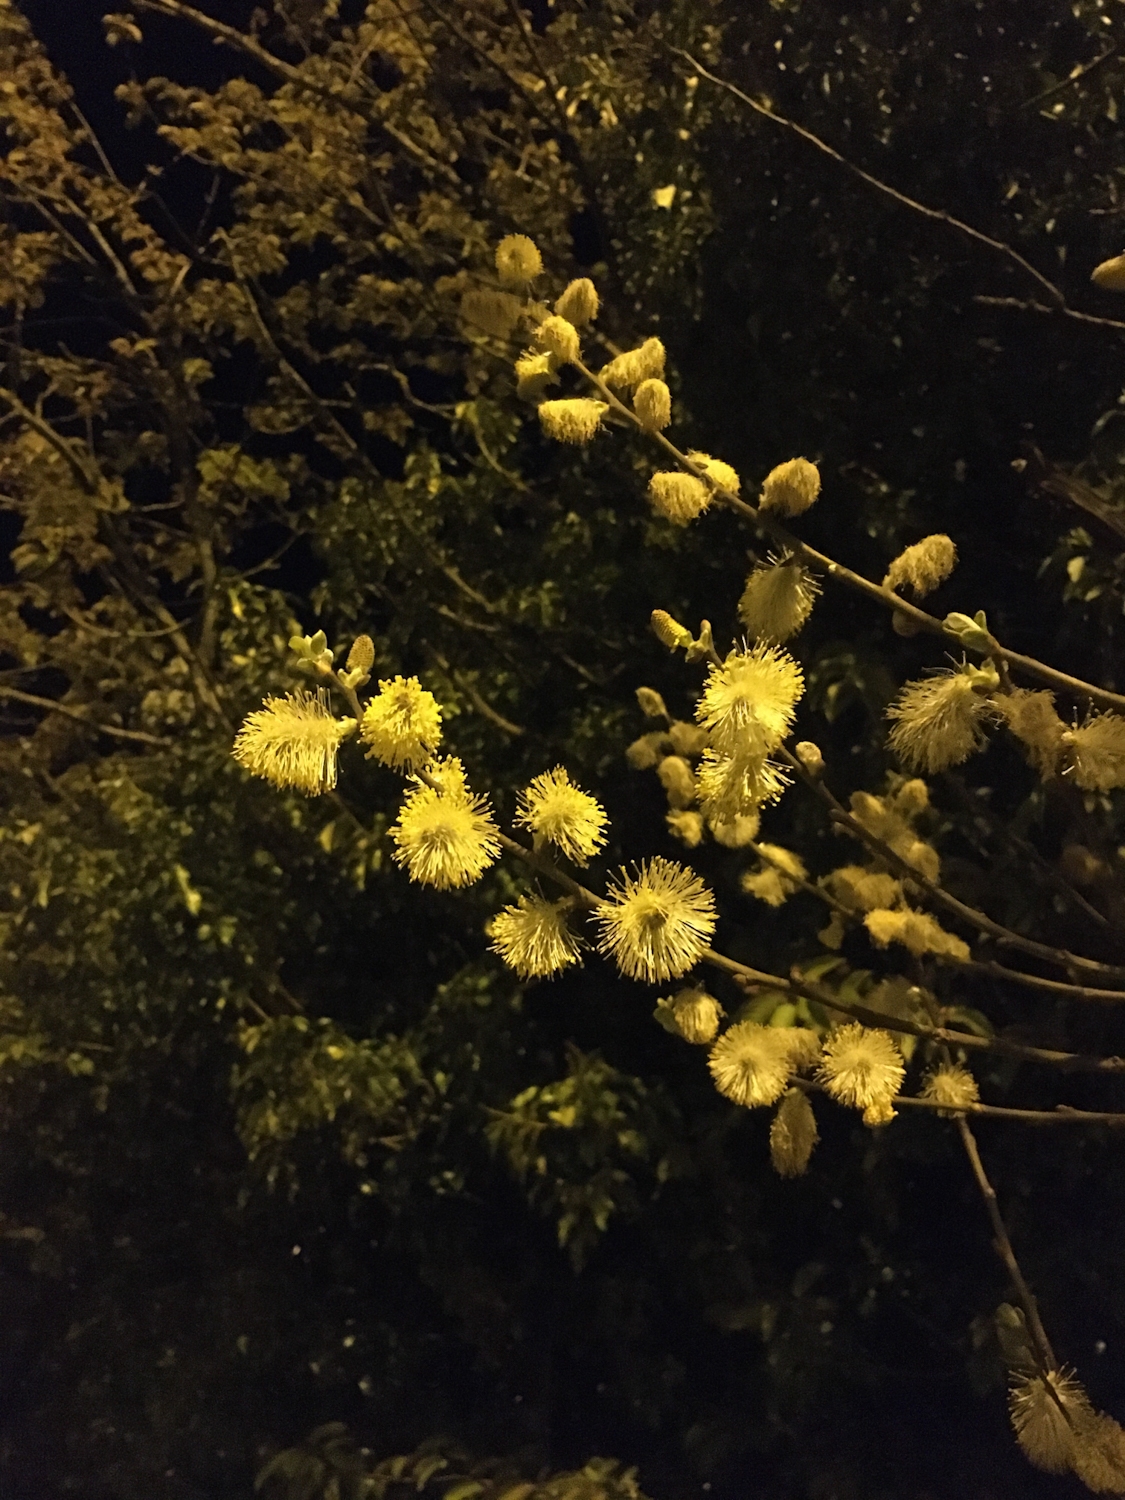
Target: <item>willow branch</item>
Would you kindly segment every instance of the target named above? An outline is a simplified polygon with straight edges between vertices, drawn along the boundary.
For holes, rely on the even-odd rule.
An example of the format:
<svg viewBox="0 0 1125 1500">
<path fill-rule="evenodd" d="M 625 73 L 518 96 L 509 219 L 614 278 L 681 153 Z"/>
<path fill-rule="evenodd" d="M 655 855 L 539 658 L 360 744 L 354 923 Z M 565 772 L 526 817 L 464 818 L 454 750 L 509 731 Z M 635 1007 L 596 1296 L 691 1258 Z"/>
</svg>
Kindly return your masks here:
<svg viewBox="0 0 1125 1500">
<path fill-rule="evenodd" d="M 132 731 L 92 720 L 77 708 L 50 699 L 25 692 L 0 684 L 0 698 L 20 702 L 68 717 L 99 733 L 126 740 L 165 748 L 174 743 L 171 739 L 157 736 L 140 731 Z"/>
</svg>

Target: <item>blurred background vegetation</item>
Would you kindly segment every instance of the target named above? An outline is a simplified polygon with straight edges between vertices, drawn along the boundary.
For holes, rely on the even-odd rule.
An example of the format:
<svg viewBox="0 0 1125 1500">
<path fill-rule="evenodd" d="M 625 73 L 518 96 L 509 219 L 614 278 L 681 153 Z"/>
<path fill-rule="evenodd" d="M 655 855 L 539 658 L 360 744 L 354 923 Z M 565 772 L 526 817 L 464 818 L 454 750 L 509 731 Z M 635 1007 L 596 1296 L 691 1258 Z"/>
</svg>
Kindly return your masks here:
<svg viewBox="0 0 1125 1500">
<path fill-rule="evenodd" d="M 296 686 L 286 638 L 323 629 L 336 648 L 370 632 L 379 676 L 416 673 L 448 710 L 448 743 L 507 817 L 528 778 L 561 761 L 608 806 L 614 838 L 603 867 L 670 848 L 659 785 L 625 764 L 643 683 L 688 715 L 697 679 L 646 631 L 655 606 L 728 639 L 756 539 L 724 513 L 682 533 L 646 514 L 644 448 L 619 435 L 575 452 L 548 445 L 514 394 L 510 346 L 465 326 L 459 308 L 505 233 L 533 234 L 554 287 L 589 273 L 605 298 L 599 336 L 620 349 L 655 331 L 668 345 L 679 439 L 734 463 L 748 489 L 797 452 L 820 463 L 825 491 L 803 534 L 869 576 L 927 531 L 949 531 L 963 561 L 934 608 L 976 611 L 1010 644 L 1120 690 L 1125 472 L 1119 301 L 1088 283 L 1094 264 L 1120 251 L 1125 199 L 1125 13 L 1116 0 L 870 0 L 829 8 L 802 0 L 370 0 L 134 0 L 102 23 L 103 0 L 0 0 L 3 588 L 0 592 L 0 1494 L 127 1500 L 271 1497 L 429 1494 L 447 1500 L 680 1500 L 924 1500 L 1069 1494 L 1028 1468 L 1010 1440 L 990 1314 L 1006 1290 L 966 1165 L 940 1123 L 907 1118 L 877 1135 L 834 1113 L 806 1179 L 774 1178 L 761 1120 L 720 1100 L 695 1054 L 651 1021 L 653 997 L 597 964 L 525 993 L 489 954 L 483 924 L 515 887 L 503 867 L 461 896 L 411 887 L 387 860 L 397 778 L 346 756 L 337 794 L 310 802 L 249 780 L 229 757 L 234 728 L 266 693 Z M 991 1124 L 980 1133 L 1017 1246 L 1065 1358 L 1079 1363 L 1097 1404 L 1125 1417 L 1125 1175 L 1113 1137 Z M 1041 785 L 1003 743 L 933 787 L 951 885 L 1017 928 L 1087 948 L 1106 941 L 1055 889 L 1080 856 L 1088 899 L 1121 928 L 1120 802 Z M 822 746 L 838 791 L 878 787 L 888 765 L 881 712 L 900 683 L 943 658 L 856 598 L 827 590 L 799 644 L 810 687 L 799 729 Z M 721 896 L 725 950 L 778 973 L 818 952 L 809 897 L 772 912 L 738 892 L 746 856 L 711 845 L 695 861 Z M 1114 1012 L 1072 1014 L 979 981 L 962 996 L 1014 1036 L 1125 1052 Z M 794 794 L 765 827 L 829 869 L 842 847 Z M 1009 1065 L 985 1075 L 993 1101 L 1053 1105 L 1058 1081 Z M 843 162 L 705 79 L 697 63 L 831 145 Z M 1113 1080 L 1064 1079 L 1065 1102 L 1114 1108 Z M 993 246 L 880 191 L 851 168 L 970 225 Z M 1052 301 L 1007 245 L 1060 290 Z"/>
</svg>

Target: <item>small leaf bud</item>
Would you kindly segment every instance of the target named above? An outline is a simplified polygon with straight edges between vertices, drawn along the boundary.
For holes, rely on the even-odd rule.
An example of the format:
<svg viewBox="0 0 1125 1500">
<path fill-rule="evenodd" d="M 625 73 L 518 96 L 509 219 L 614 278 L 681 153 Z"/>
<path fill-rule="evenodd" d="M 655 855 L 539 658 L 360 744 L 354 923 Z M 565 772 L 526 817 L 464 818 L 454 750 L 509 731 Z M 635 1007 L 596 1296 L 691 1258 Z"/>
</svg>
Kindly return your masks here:
<svg viewBox="0 0 1125 1500">
<path fill-rule="evenodd" d="M 505 237 L 498 245 L 495 256 L 496 271 L 503 286 L 522 287 L 540 275 L 543 268 L 540 252 L 532 240 L 526 236 L 517 234 Z"/>
<path fill-rule="evenodd" d="M 659 692 L 646 686 L 636 688 L 636 696 L 639 706 L 646 717 L 670 719 L 669 715 L 663 699 Z"/>
<path fill-rule="evenodd" d="M 559 315 L 548 316 L 535 331 L 535 341 L 539 348 L 551 354 L 561 363 L 569 363 L 579 358 L 580 346 L 577 330 L 569 321 Z"/>
<path fill-rule="evenodd" d="M 634 410 L 642 425 L 649 431 L 659 431 L 668 426 L 671 420 L 671 398 L 669 389 L 663 380 L 650 378 L 642 382 L 636 389 L 633 399 Z"/>
<path fill-rule="evenodd" d="M 800 456 L 777 466 L 765 478 L 759 503 L 762 509 L 790 517 L 800 514 L 812 506 L 819 496 L 821 480 L 817 466 Z"/>
<path fill-rule="evenodd" d="M 599 306 L 598 294 L 592 281 L 587 278 L 582 278 L 571 282 L 557 300 L 554 309 L 559 316 L 566 319 L 577 328 L 583 327 L 596 318 Z"/>
<path fill-rule="evenodd" d="M 801 741 L 795 747 L 795 754 L 810 776 L 818 777 L 822 775 L 824 770 L 824 761 L 822 753 L 815 743 L 807 741 Z"/>
<path fill-rule="evenodd" d="M 670 649 L 685 648 L 691 645 L 693 639 L 690 631 L 677 622 L 667 611 L 657 609 L 652 612 L 650 620 L 651 628 L 661 643 Z"/>
</svg>

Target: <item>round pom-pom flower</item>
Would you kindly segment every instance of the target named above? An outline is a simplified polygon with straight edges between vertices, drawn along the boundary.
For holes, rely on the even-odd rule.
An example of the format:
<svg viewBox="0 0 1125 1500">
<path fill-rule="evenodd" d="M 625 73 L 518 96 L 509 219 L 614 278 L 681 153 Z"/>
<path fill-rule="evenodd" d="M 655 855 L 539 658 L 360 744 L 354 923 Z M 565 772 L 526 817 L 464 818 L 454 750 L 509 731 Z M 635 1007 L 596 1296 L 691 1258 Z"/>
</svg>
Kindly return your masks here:
<svg viewBox="0 0 1125 1500">
<path fill-rule="evenodd" d="M 717 1000 L 702 989 L 690 988 L 681 991 L 672 998 L 658 1000 L 655 1017 L 666 1030 L 692 1044 L 705 1045 L 714 1040 L 723 1011 Z"/>
<path fill-rule="evenodd" d="M 541 255 L 535 243 L 525 235 L 516 234 L 507 236 L 499 243 L 495 255 L 495 263 L 498 276 L 502 284 L 509 287 L 523 287 L 542 273 L 543 268 Z"/>
<path fill-rule="evenodd" d="M 541 425 L 546 435 L 558 441 L 580 445 L 590 442 L 598 431 L 605 412 L 608 408 L 606 403 L 587 398 L 570 398 L 543 402 L 539 405 L 538 410 Z"/>
<path fill-rule="evenodd" d="M 567 917 L 571 904 L 567 899 L 551 902 L 539 896 L 519 896 L 517 903 L 504 908 L 488 923 L 487 932 L 492 940 L 491 947 L 521 978 L 551 977 L 580 960 L 580 941 L 568 928 Z"/>
<path fill-rule="evenodd" d="M 729 825 L 747 817 L 756 817 L 761 807 L 779 798 L 790 781 L 786 769 L 765 757 L 746 754 L 726 757 L 709 748 L 703 752 L 696 776 L 697 798 L 714 830 L 720 825 Z"/>
<path fill-rule="evenodd" d="M 555 303 L 555 313 L 565 319 L 577 328 L 582 328 L 596 318 L 599 306 L 598 294 L 593 282 L 587 278 L 581 278 L 570 282 Z"/>
<path fill-rule="evenodd" d="M 681 471 L 664 471 L 654 474 L 650 479 L 648 493 L 651 504 L 658 514 L 678 525 L 686 525 L 699 516 L 711 502 L 712 492 L 704 482 L 694 476 Z"/>
<path fill-rule="evenodd" d="M 712 665 L 695 718 L 710 731 L 712 745 L 719 754 L 765 756 L 780 745 L 792 726 L 796 705 L 803 691 L 803 677 L 799 664 L 782 649 L 765 642 L 749 648 L 732 650 L 721 665 Z"/>
<path fill-rule="evenodd" d="M 787 517 L 796 516 L 811 507 L 819 496 L 821 481 L 816 465 L 802 457 L 792 459 L 775 467 L 767 476 L 764 482 L 759 502 L 760 508 Z"/>
<path fill-rule="evenodd" d="M 633 400 L 634 411 L 642 424 L 649 431 L 657 432 L 668 426 L 671 420 L 671 398 L 669 389 L 663 380 L 649 378 L 642 382 L 635 390 Z"/>
<path fill-rule="evenodd" d="M 887 710 L 887 718 L 895 721 L 889 737 L 891 748 L 908 767 L 932 774 L 961 763 L 985 744 L 982 725 L 990 711 L 989 700 L 975 689 L 973 678 L 966 672 L 944 672 L 906 684 L 896 701 Z"/>
<path fill-rule="evenodd" d="M 360 726 L 360 736 L 369 747 L 368 755 L 395 769 L 412 768 L 429 760 L 441 741 L 441 709 L 433 695 L 421 687 L 417 678 L 397 676 L 392 680 L 379 680 L 379 693 L 368 702 Z"/>
<path fill-rule="evenodd" d="M 336 719 L 331 712 L 322 689 L 313 694 L 299 690 L 291 694 L 266 698 L 262 708 L 250 714 L 239 730 L 232 749 L 233 756 L 246 770 L 282 789 L 293 789 L 313 797 L 336 786 L 338 745 L 358 726 L 353 718 Z"/>
<path fill-rule="evenodd" d="M 706 949 L 716 927 L 716 912 L 713 894 L 692 871 L 659 856 L 639 865 L 635 877 L 622 870 L 620 884 L 610 888 L 606 900 L 594 911 L 594 918 L 603 931 L 598 948 L 613 958 L 624 975 L 650 984 L 685 975 Z"/>
<path fill-rule="evenodd" d="M 921 1097 L 943 1106 L 942 1113 L 962 1111 L 979 1100 L 979 1090 L 975 1079 L 969 1071 L 958 1064 L 946 1063 L 936 1068 L 927 1078 Z"/>
<path fill-rule="evenodd" d="M 532 830 L 536 849 L 544 842 L 551 842 L 574 864 L 583 865 L 606 843 L 607 814 L 595 798 L 575 785 L 564 768 L 558 767 L 534 778 L 519 798 L 520 807 L 513 821 Z"/>
<path fill-rule="evenodd" d="M 838 1028 L 825 1039 L 819 1077 L 829 1095 L 844 1105 L 865 1111 L 882 1111 L 890 1107 L 903 1082 L 905 1069 L 901 1054 L 892 1036 L 885 1030 L 867 1027 L 853 1022 Z"/>
<path fill-rule="evenodd" d="M 438 787 L 420 784 L 409 793 L 389 834 L 396 846 L 393 857 L 405 869 L 412 880 L 441 889 L 458 888 L 475 882 L 498 856 L 500 849 L 496 828 L 486 798 L 469 793 L 460 764 L 456 759 L 439 764 L 435 769 Z"/>
<path fill-rule="evenodd" d="M 758 1107 L 776 1102 L 785 1091 L 796 1069 L 796 1060 L 783 1028 L 775 1028 L 748 1021 L 731 1026 L 711 1048 L 709 1066 L 716 1088 L 727 1098 L 744 1107 Z"/>
</svg>

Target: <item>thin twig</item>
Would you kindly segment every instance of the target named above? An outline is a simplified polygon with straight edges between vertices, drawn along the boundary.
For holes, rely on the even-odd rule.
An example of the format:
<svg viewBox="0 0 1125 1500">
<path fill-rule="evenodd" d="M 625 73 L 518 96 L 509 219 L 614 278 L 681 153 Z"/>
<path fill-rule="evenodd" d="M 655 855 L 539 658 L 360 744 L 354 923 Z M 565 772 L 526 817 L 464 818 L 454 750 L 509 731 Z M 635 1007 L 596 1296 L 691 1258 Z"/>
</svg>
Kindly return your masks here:
<svg viewBox="0 0 1125 1500">
<path fill-rule="evenodd" d="M 139 731 L 133 731 L 91 720 L 78 709 L 51 699 L 25 692 L 0 684 L 0 699 L 8 699 L 24 703 L 71 718 L 93 731 L 118 738 L 166 748 L 175 742 L 170 739 Z"/>
</svg>

